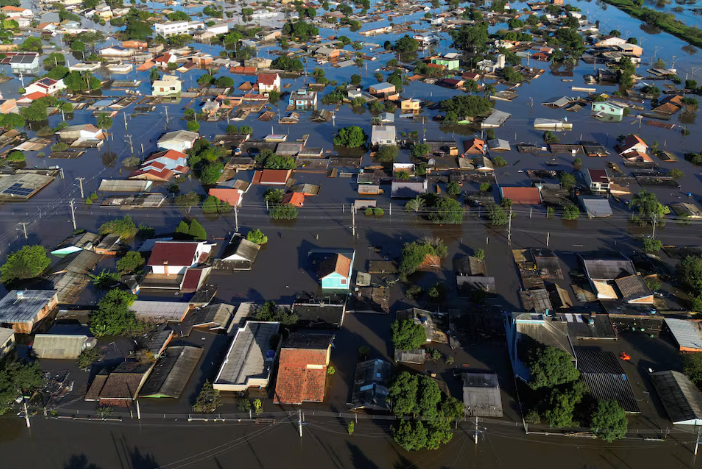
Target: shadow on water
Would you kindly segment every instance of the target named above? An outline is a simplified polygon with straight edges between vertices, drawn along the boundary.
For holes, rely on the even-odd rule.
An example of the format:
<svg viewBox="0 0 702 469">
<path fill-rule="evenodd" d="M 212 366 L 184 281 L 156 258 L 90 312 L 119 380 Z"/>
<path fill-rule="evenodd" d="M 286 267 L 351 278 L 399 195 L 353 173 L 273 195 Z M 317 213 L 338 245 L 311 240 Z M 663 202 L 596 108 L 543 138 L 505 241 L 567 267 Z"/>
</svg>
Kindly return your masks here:
<svg viewBox="0 0 702 469">
<path fill-rule="evenodd" d="M 134 469 L 151 469 L 159 466 L 152 455 L 146 453 L 142 453 L 139 449 L 135 448 L 130 450 L 125 448 L 124 453 L 119 455 L 120 463 L 120 467 Z M 67 462 L 63 465 L 63 469 L 102 469 L 102 467 L 90 462 L 88 458 L 84 453 L 71 456 Z M 121 453 L 118 447 L 117 449 L 118 453 Z"/>
<path fill-rule="evenodd" d="M 357 446 L 347 442 L 347 446 L 350 452 L 351 456 L 352 467 L 356 468 L 371 469 L 379 469 L 379 466 L 373 462 L 360 450 Z"/>
</svg>

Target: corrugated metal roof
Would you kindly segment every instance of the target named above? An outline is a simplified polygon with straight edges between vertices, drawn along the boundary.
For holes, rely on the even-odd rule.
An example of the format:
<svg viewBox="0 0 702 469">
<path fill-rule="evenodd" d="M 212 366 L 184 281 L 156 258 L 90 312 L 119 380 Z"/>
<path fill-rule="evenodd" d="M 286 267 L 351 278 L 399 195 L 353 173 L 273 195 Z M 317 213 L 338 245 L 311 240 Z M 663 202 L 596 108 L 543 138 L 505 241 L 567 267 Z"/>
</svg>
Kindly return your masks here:
<svg viewBox="0 0 702 469">
<path fill-rule="evenodd" d="M 665 322 L 681 349 L 687 349 L 702 350 L 702 335 L 696 322 L 678 319 L 666 318 Z"/>
<path fill-rule="evenodd" d="M 702 421 L 702 394 L 690 380 L 681 373 L 676 371 L 662 371 L 649 374 L 656 390 L 671 420 L 675 424 L 699 425 Z"/>
<path fill-rule="evenodd" d="M 144 320 L 150 320 L 163 319 L 171 321 L 181 321 L 185 315 L 189 307 L 189 303 L 158 301 L 144 301 L 136 300 L 129 309 L 134 311 L 137 318 Z"/>
<path fill-rule="evenodd" d="M 275 348 L 270 342 L 274 335 L 278 333 L 280 323 L 276 322 L 248 321 L 243 328 L 239 329 L 227 353 L 226 357 L 214 382 L 214 386 L 223 385 L 248 387 L 248 381 L 253 378 L 267 381 L 270 376 L 273 360 L 268 358 L 268 351 Z"/>
<path fill-rule="evenodd" d="M 32 322 L 37 315 L 52 299 L 58 293 L 54 290 L 22 290 L 24 291 L 13 290 L 0 300 L 0 323 L 11 323 Z"/>
<path fill-rule="evenodd" d="M 68 335 L 46 334 L 36 334 L 32 348 L 38 358 L 45 359 L 76 359 L 81 353 L 88 338 L 86 335 Z"/>
</svg>

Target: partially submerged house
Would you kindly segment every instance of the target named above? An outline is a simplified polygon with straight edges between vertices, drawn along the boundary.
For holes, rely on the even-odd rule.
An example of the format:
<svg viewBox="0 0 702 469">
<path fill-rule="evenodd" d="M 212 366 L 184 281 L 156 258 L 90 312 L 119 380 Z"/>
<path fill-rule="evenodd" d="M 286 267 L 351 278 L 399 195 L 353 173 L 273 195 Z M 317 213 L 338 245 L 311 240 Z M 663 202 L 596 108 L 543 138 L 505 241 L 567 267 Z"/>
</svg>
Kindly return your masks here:
<svg viewBox="0 0 702 469">
<path fill-rule="evenodd" d="M 650 373 L 650 377 L 657 394 L 663 405 L 670 419 L 674 425 L 688 425 L 696 427 L 702 425 L 702 395 L 696 385 L 692 382 L 681 372 L 669 370 Z"/>
<path fill-rule="evenodd" d="M 251 270 L 252 267 L 259 253 L 261 246 L 248 240 L 242 236 L 235 236 L 225 248 L 220 259 L 216 260 L 213 265 L 216 269 L 227 270 Z"/>
<path fill-rule="evenodd" d="M 335 289 L 348 290 L 350 286 L 354 260 L 355 256 L 355 250 L 348 255 L 339 253 L 333 254 L 320 263 L 318 270 L 318 276 L 321 283 L 322 289 Z"/>
<path fill-rule="evenodd" d="M 631 260 L 622 254 L 618 252 L 614 253 L 578 254 L 578 259 L 583 268 L 598 299 L 618 299 L 618 295 L 614 289 L 614 281 L 619 278 L 636 275 L 636 270 Z"/>
<path fill-rule="evenodd" d="M 166 348 L 165 352 L 159 358 L 139 392 L 139 397 L 162 398 L 169 398 L 178 399 L 182 393 L 197 365 L 203 353 L 203 349 L 198 347 L 188 346 L 175 346 Z"/>
<path fill-rule="evenodd" d="M 279 322 L 247 321 L 244 327 L 238 329 L 213 384 L 214 389 L 221 391 L 244 392 L 250 389 L 267 389 L 273 368 L 278 344 L 273 341 L 278 335 L 280 324 Z"/>
<path fill-rule="evenodd" d="M 463 400 L 465 407 L 465 413 L 467 417 L 489 417 L 500 418 L 503 416 L 503 412 L 500 388 L 497 374 L 493 373 L 463 373 Z"/>
<path fill-rule="evenodd" d="M 301 404 L 305 402 L 320 402 L 324 401 L 327 372 L 334 338 L 334 334 L 318 334 L 298 332 L 292 332 L 280 350 L 277 381 L 274 396 L 274 403 L 287 404 Z"/>
<path fill-rule="evenodd" d="M 96 340 L 84 335 L 54 334 L 36 334 L 31 348 L 36 357 L 42 359 L 61 359 L 70 360 L 77 359 L 81 352 L 96 345 Z"/>
<path fill-rule="evenodd" d="M 183 130 L 176 130 L 178 131 L 169 132 L 165 134 L 158 140 L 157 145 L 160 149 L 167 150 L 173 150 L 184 153 L 193 146 L 194 142 L 199 138 L 199 133 Z"/>
<path fill-rule="evenodd" d="M 375 411 L 390 411 L 391 407 L 388 387 L 390 383 L 392 375 L 391 363 L 379 359 L 374 360 L 368 360 L 357 364 L 355 374 L 351 401 L 346 405 L 352 410 L 359 410 L 363 409 Z"/>
<path fill-rule="evenodd" d="M 11 327 L 15 332 L 19 333 L 30 334 L 34 328 L 36 324 L 49 315 L 58 305 L 57 294 L 57 290 L 12 290 L 0 300 L 0 326 L 5 327 Z"/>
</svg>

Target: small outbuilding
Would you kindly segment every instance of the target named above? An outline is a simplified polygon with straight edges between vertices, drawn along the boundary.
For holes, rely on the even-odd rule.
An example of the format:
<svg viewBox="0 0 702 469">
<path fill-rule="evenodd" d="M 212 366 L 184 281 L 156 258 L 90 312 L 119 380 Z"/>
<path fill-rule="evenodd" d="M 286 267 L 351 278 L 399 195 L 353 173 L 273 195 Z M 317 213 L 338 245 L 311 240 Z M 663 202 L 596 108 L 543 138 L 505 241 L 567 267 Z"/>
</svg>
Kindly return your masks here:
<svg viewBox="0 0 702 469">
<path fill-rule="evenodd" d="M 491 373 L 463 373 L 463 400 L 465 407 L 465 414 L 469 417 L 490 417 L 501 418 L 503 414 L 501 395 L 497 374 Z"/>
</svg>

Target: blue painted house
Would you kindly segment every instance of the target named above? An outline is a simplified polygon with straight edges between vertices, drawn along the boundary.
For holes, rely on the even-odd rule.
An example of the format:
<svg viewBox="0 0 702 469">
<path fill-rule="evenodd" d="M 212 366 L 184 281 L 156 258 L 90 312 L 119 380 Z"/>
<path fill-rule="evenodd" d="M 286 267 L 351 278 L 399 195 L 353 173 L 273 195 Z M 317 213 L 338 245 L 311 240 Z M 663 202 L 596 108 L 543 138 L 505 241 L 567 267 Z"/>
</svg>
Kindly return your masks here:
<svg viewBox="0 0 702 469">
<path fill-rule="evenodd" d="M 320 281 L 323 289 L 348 290 L 351 282 L 352 269 L 355 256 L 355 251 L 351 251 L 350 256 L 346 254 L 334 254 L 320 263 L 318 272 Z"/>
</svg>

